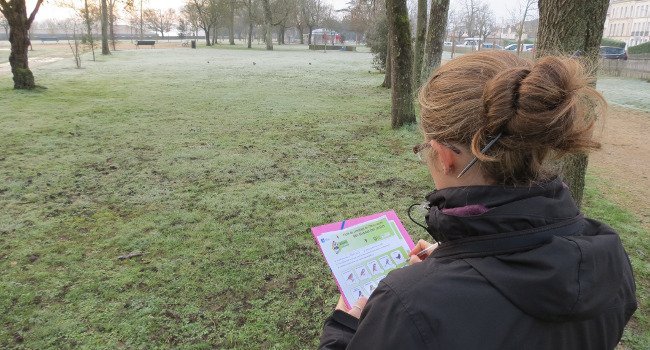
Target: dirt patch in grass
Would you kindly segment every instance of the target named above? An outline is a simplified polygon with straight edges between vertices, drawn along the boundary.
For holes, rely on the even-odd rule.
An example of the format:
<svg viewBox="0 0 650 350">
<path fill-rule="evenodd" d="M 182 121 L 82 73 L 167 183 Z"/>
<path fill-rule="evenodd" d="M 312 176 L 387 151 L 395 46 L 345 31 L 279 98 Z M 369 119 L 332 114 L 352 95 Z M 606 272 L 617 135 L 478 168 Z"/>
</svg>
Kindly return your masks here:
<svg viewBox="0 0 650 350">
<path fill-rule="evenodd" d="M 634 213 L 641 221 L 644 228 L 650 228 L 650 181 L 648 171 L 648 164 L 650 164 L 650 145 L 647 141 L 647 133 L 650 128 L 650 112 L 611 105 L 605 122 L 601 129 L 597 131 L 597 136 L 602 144 L 602 149 L 592 154 L 590 158 L 590 166 L 596 175 L 606 181 L 596 183 L 599 189 L 611 199 Z"/>
</svg>

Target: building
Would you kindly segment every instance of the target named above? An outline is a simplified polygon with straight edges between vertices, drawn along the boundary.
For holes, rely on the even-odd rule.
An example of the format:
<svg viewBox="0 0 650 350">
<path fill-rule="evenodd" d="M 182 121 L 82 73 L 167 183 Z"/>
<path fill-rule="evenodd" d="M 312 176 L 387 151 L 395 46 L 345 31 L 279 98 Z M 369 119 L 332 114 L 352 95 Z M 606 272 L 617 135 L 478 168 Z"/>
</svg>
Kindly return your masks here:
<svg viewBox="0 0 650 350">
<path fill-rule="evenodd" d="M 650 0 L 611 0 L 606 18 L 603 36 L 612 39 L 625 42 L 628 47 L 633 46 L 650 41 Z"/>
</svg>

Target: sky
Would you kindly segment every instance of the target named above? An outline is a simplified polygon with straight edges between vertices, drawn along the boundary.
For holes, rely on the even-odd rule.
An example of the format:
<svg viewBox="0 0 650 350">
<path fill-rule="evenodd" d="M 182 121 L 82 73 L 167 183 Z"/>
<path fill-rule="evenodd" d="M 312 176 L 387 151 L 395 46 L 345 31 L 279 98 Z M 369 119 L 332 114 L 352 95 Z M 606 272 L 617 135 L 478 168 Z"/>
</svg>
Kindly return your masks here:
<svg viewBox="0 0 650 350">
<path fill-rule="evenodd" d="M 72 11 L 68 9 L 62 8 L 55 4 L 61 0 L 46 0 L 36 17 L 37 21 L 48 19 L 66 18 L 72 16 Z M 518 2 L 522 2 L 525 0 L 482 0 L 490 5 L 498 24 L 501 18 L 509 18 L 509 13 Z M 187 0 L 145 0 L 148 4 L 147 7 L 165 9 L 170 8 L 179 9 Z M 333 5 L 335 9 L 344 8 L 348 0 L 323 0 Z M 451 0 L 451 7 L 459 7 L 465 0 Z M 32 10 L 36 1 L 34 0 L 27 0 L 28 12 Z M 75 0 L 80 3 L 80 0 Z"/>
</svg>

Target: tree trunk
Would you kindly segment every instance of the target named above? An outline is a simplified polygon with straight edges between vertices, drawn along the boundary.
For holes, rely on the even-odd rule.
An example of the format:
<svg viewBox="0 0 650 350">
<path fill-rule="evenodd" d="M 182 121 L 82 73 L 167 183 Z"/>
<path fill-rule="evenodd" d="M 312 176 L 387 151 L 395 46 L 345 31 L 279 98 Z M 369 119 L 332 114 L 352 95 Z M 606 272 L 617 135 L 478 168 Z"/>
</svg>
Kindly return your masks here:
<svg viewBox="0 0 650 350">
<path fill-rule="evenodd" d="M 587 67 L 596 67 L 598 59 L 598 52 L 604 28 L 604 23 L 609 3 L 609 0 L 576 0 L 572 1 L 560 0 L 540 0 L 538 5 L 540 16 L 538 36 L 536 47 L 536 57 L 552 54 L 572 54 L 579 52 L 580 58 L 585 60 Z M 584 189 L 584 178 L 588 162 L 586 153 L 564 158 L 562 167 L 564 180 L 570 188 L 575 201 L 580 206 L 582 201 Z M 562 11 L 558 11 L 561 7 Z"/>
<path fill-rule="evenodd" d="M 391 100 L 392 104 L 391 111 L 391 124 L 392 128 L 398 128 L 405 124 L 413 123 L 416 121 L 413 102 L 412 77 L 412 52 L 411 35 L 406 0 L 387 0 L 386 4 L 387 10 L 387 16 L 389 27 L 389 34 L 388 39 L 390 43 L 391 57 Z"/>
<path fill-rule="evenodd" d="M 390 41 L 388 41 L 387 44 L 386 60 L 385 65 L 385 71 L 384 80 L 381 86 L 385 88 L 391 88 L 391 58 Z"/>
<path fill-rule="evenodd" d="M 230 1 L 229 12 L 228 32 L 229 36 L 229 45 L 235 45 L 234 33 L 235 3 L 235 2 L 236 1 L 232 0 Z"/>
<path fill-rule="evenodd" d="M 35 84 L 34 77 L 28 66 L 28 49 L 30 45 L 30 41 L 28 33 L 29 25 L 27 20 L 25 4 L 22 2 L 23 9 L 19 10 L 15 13 L 7 13 L 7 19 L 10 25 L 9 36 L 9 40 L 11 44 L 11 51 L 9 59 L 14 83 L 14 89 L 35 89 Z"/>
<path fill-rule="evenodd" d="M 203 28 L 204 32 L 205 32 L 206 46 L 211 46 L 212 44 L 210 38 L 210 36 L 211 28 L 209 27 L 205 28 Z"/>
<path fill-rule="evenodd" d="M 285 28 L 284 26 L 280 26 L 278 29 L 278 38 L 277 40 L 279 45 L 284 45 L 285 43 Z"/>
<path fill-rule="evenodd" d="M 302 25 L 298 26 L 298 28 L 300 39 L 300 44 L 304 44 L 304 30 Z"/>
<path fill-rule="evenodd" d="M 108 13 L 107 0 L 101 0 L 101 20 L 102 42 L 102 55 L 110 55 L 109 43 L 108 32 Z"/>
<path fill-rule="evenodd" d="M 308 26 L 309 31 L 308 36 L 308 45 L 311 45 L 312 43 L 312 38 L 313 26 Z"/>
<path fill-rule="evenodd" d="M 272 18 L 270 4 L 269 0 L 262 0 L 264 12 L 265 24 L 265 35 L 266 49 L 269 50 L 273 50 L 272 35 L 272 30 L 271 26 Z"/>
<path fill-rule="evenodd" d="M 94 61 L 96 60 L 95 56 L 94 45 L 94 39 L 92 33 L 92 29 L 91 24 L 92 26 L 90 15 L 90 10 L 88 4 L 88 0 L 85 0 L 84 2 L 85 14 L 84 12 L 87 35 L 87 39 L 89 44 L 91 48 L 93 60 Z"/>
<path fill-rule="evenodd" d="M 113 49 L 113 51 L 116 51 L 116 40 L 114 30 L 115 17 L 114 10 L 114 1 L 109 8 L 109 30 L 111 42 Z"/>
<path fill-rule="evenodd" d="M 418 0 L 417 18 L 415 36 L 416 34 L 415 43 L 415 47 L 413 65 L 413 71 L 414 87 L 420 87 L 420 75 L 421 71 L 425 45 L 425 40 L 427 29 L 427 0 Z"/>
<path fill-rule="evenodd" d="M 251 48 L 252 46 L 252 37 L 253 27 L 253 23 L 251 20 L 249 23 L 249 27 L 247 39 L 247 48 Z"/>
<path fill-rule="evenodd" d="M 443 45 L 446 33 L 446 29 L 449 5 L 449 0 L 432 0 L 431 5 L 424 57 L 424 61 L 420 76 L 420 81 L 424 82 L 428 80 L 433 71 L 439 67 L 441 63 L 441 58 L 443 51 Z"/>
</svg>

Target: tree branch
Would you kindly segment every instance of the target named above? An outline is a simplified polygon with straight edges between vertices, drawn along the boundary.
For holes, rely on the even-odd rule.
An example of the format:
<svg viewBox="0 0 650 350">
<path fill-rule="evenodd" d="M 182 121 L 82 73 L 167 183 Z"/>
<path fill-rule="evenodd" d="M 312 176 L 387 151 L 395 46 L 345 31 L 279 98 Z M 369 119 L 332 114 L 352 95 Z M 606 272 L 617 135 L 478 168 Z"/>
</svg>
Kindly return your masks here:
<svg viewBox="0 0 650 350">
<path fill-rule="evenodd" d="M 8 9 L 10 9 L 10 5 L 5 1 L 7 0 L 0 0 L 0 13 L 1 13 L 6 16 Z"/>
<path fill-rule="evenodd" d="M 34 20 L 37 13 L 40 7 L 44 0 L 37 0 L 37 2 L 34 9 L 31 14 L 28 20 L 27 25 L 30 26 Z M 5 0 L 0 0 L 0 1 L 4 1 Z"/>
</svg>

